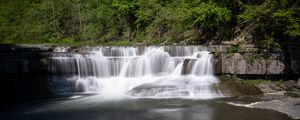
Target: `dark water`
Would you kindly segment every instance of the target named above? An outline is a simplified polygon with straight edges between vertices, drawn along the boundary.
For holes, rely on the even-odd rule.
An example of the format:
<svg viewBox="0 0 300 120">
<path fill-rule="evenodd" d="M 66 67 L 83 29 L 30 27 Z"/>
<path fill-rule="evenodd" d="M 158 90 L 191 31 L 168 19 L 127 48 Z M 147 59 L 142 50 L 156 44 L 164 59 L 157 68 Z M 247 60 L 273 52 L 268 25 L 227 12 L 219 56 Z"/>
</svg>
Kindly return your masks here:
<svg viewBox="0 0 300 120">
<path fill-rule="evenodd" d="M 252 101 L 248 97 L 246 100 L 241 98 L 229 98 L 205 100 L 195 100 L 173 99 L 124 99 L 107 98 L 100 95 L 79 95 L 82 97 L 76 98 L 78 95 L 72 97 L 64 96 L 60 98 L 28 103 L 13 105 L 1 106 L 0 115 L 1 120 L 292 120 L 286 115 L 275 111 L 269 110 L 257 109 L 234 106 L 226 104 L 226 102 L 233 102 L 246 103 Z"/>
</svg>

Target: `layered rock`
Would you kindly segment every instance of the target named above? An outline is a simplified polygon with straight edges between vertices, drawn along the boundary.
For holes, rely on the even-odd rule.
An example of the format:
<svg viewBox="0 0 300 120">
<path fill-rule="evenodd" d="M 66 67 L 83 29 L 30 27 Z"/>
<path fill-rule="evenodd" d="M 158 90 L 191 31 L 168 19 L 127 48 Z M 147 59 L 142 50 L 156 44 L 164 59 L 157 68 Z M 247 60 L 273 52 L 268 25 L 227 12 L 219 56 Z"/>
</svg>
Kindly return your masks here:
<svg viewBox="0 0 300 120">
<path fill-rule="evenodd" d="M 284 50 L 285 49 L 278 49 L 271 51 L 257 47 L 254 45 L 241 45 L 237 46 L 229 45 L 210 45 L 207 49 L 215 54 L 214 65 L 215 63 L 215 72 L 218 74 L 223 74 L 246 75 L 294 75 L 299 78 L 300 64 L 300 57 L 299 53 L 300 49 L 292 45 L 288 46 L 288 48 Z M 234 48 L 234 50 L 230 49 Z"/>
</svg>

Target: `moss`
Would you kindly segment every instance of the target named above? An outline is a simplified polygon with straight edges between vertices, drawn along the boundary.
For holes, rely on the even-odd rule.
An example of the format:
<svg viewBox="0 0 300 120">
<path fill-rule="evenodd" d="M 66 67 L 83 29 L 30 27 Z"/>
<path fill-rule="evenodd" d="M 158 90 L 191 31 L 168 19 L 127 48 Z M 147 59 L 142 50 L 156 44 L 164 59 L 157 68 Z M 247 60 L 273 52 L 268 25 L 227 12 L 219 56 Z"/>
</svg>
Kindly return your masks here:
<svg viewBox="0 0 300 120">
<path fill-rule="evenodd" d="M 260 60 L 265 59 L 267 58 L 264 58 L 262 54 L 257 53 L 253 53 L 253 54 L 248 55 L 244 57 L 247 62 L 253 62 L 255 60 Z"/>
<path fill-rule="evenodd" d="M 215 52 L 213 57 L 216 59 L 220 59 L 222 56 L 223 55 L 219 52 Z"/>
<path fill-rule="evenodd" d="M 238 53 L 241 49 L 241 45 L 239 44 L 234 44 L 236 45 L 232 45 L 227 49 L 227 53 Z"/>
<path fill-rule="evenodd" d="M 230 80 L 231 79 L 227 80 L 223 80 L 221 83 L 221 86 L 223 86 L 223 89 L 226 89 L 230 91 L 233 96 L 248 95 L 258 95 L 262 94 L 262 91 L 257 88 L 257 87 L 252 84 L 245 83 L 236 81 L 234 80 Z"/>
<path fill-rule="evenodd" d="M 115 41 L 102 43 L 98 43 L 99 45 L 103 45 L 114 46 L 129 46 L 133 44 L 131 41 L 119 40 L 120 41 Z"/>
<path fill-rule="evenodd" d="M 229 92 L 230 96 L 234 96 L 249 95 L 259 95 L 263 93 L 261 90 L 254 85 L 252 84 L 241 82 L 243 80 L 237 77 L 229 76 L 220 76 L 221 83 L 217 87 L 221 88 L 223 91 L 225 90 Z"/>
<path fill-rule="evenodd" d="M 149 40 L 146 40 L 144 43 L 147 45 L 158 45 L 164 42 L 163 40 L 159 39 L 153 39 Z"/>
<path fill-rule="evenodd" d="M 257 85 L 263 83 L 271 82 L 277 85 L 278 85 L 284 82 L 283 80 L 274 80 L 270 81 L 272 80 L 257 79 L 252 79 L 248 80 L 243 80 L 240 82 L 254 85 Z"/>
</svg>

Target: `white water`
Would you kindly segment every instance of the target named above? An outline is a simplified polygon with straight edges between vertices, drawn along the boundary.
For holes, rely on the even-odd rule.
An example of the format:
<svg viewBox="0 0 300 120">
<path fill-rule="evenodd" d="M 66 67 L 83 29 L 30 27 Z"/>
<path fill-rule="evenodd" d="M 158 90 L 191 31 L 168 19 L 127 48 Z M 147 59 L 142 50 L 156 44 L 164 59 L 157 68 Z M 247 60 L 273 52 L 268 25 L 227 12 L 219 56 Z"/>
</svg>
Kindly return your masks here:
<svg viewBox="0 0 300 120">
<path fill-rule="evenodd" d="M 120 96 L 124 95 L 141 98 L 195 98 L 203 99 L 210 98 L 220 97 L 224 96 L 212 87 L 220 81 L 213 75 L 212 58 L 212 54 L 206 51 L 206 47 L 196 46 L 162 46 L 160 47 L 89 47 L 82 49 L 81 53 L 67 53 L 52 57 L 52 61 L 49 67 L 53 72 L 53 76 L 50 79 L 52 90 L 58 93 L 73 92 L 95 92 L 111 96 Z M 66 49 L 56 49 L 61 53 L 66 52 Z"/>
</svg>

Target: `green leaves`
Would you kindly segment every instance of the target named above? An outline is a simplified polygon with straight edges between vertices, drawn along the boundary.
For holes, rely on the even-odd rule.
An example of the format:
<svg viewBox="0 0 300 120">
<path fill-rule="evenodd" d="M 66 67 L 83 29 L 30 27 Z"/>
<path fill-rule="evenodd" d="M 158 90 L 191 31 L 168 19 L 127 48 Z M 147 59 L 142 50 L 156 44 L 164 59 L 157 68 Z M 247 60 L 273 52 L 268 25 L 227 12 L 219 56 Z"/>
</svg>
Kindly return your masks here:
<svg viewBox="0 0 300 120">
<path fill-rule="evenodd" d="M 299 16 L 300 10 L 300 6 L 299 8 L 300 3 L 299 1 L 279 0 L 274 1 L 270 0 L 265 0 L 261 3 L 257 4 L 245 4 L 242 13 L 238 15 L 239 24 L 242 24 L 250 26 L 251 24 L 251 29 L 252 35 L 256 37 L 256 43 L 269 49 L 274 49 L 278 48 L 282 45 L 290 42 L 297 41 L 300 37 L 300 14 Z"/>
<path fill-rule="evenodd" d="M 278 41 L 274 40 L 274 38 L 268 38 L 270 39 L 261 40 L 260 43 L 262 46 L 268 49 L 275 49 L 280 47 L 280 45 Z"/>
<path fill-rule="evenodd" d="M 211 40 L 221 42 L 219 41 L 231 39 L 241 31 L 250 31 L 257 44 L 264 44 L 267 46 L 277 46 L 288 41 L 294 41 L 300 39 L 300 3 L 295 0 L 257 0 L 253 1 L 245 0 L 45 0 L 2 0 L 0 6 L 0 42 L 16 43 L 41 42 L 57 42 L 66 40 L 66 43 L 71 42 L 104 42 L 122 40 L 129 42 L 135 41 L 147 43 L 170 43 L 178 42 L 198 44 Z"/>
<path fill-rule="evenodd" d="M 6 39 L 9 41 L 18 41 L 22 42 L 39 40 L 42 42 L 53 42 L 68 39 L 74 39 L 71 41 L 107 41 L 121 39 L 143 39 L 145 38 L 163 41 L 164 39 L 168 40 L 181 39 L 177 36 L 185 33 L 185 31 L 193 26 L 199 26 L 205 29 L 210 29 L 215 28 L 231 20 L 231 12 L 226 7 L 221 6 L 215 1 L 198 0 L 193 2 L 182 0 L 169 0 L 165 1 L 157 0 L 100 0 L 87 0 L 83 1 L 73 0 L 65 0 L 67 1 L 56 0 L 42 1 L 28 0 L 22 1 L 5 1 L 0 5 L 1 11 L 0 15 L 1 27 L 1 38 Z M 195 39 L 196 41 L 198 36 L 196 30 L 193 36 L 189 36 Z"/>
<path fill-rule="evenodd" d="M 206 29 L 211 29 L 218 26 L 231 20 L 231 11 L 226 8 L 220 7 L 216 5 L 218 4 L 212 3 L 201 3 L 199 6 L 188 9 L 187 9 L 185 18 L 187 21 L 191 21 L 192 25 L 191 23 L 192 26 L 199 25 L 203 28 Z"/>
<path fill-rule="evenodd" d="M 296 11 L 294 10 L 289 9 L 285 10 L 284 9 L 282 10 L 277 10 L 274 14 L 273 12 L 273 17 L 274 17 L 280 22 L 284 24 L 285 24 L 286 27 L 284 28 L 285 30 L 284 34 L 294 38 L 296 37 L 300 37 L 300 20 L 299 15 L 298 17 L 294 17 L 296 16 Z M 299 10 L 298 12 L 300 12 Z"/>
</svg>

